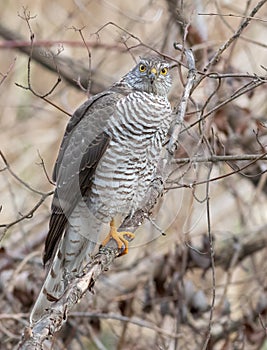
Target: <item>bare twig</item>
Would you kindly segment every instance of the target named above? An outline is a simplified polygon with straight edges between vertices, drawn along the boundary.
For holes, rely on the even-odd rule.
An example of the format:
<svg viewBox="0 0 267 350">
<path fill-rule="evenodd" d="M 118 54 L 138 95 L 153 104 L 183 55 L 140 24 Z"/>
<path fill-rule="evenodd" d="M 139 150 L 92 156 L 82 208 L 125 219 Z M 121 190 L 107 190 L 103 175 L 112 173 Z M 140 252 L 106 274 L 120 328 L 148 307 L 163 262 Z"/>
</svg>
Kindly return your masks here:
<svg viewBox="0 0 267 350">
<path fill-rule="evenodd" d="M 83 34 L 82 31 L 83 28 L 79 29 L 77 29 L 73 27 L 74 30 L 79 32 L 80 36 L 85 47 L 87 51 L 88 55 L 88 80 L 86 89 L 82 86 L 81 85 L 82 89 L 86 91 L 88 97 L 90 96 L 90 92 L 92 83 L 92 55 L 88 44 L 87 44 Z"/>
<path fill-rule="evenodd" d="M 225 155 L 217 155 L 213 154 L 209 156 L 196 156 L 192 157 L 182 158 L 173 159 L 172 162 L 174 164 L 183 164 L 191 162 L 200 163 L 205 162 L 203 163 L 210 162 L 215 162 L 213 163 L 222 162 L 243 161 L 250 160 L 255 160 L 257 161 L 261 159 L 262 160 L 267 160 L 267 155 L 265 154 L 261 155 L 257 154 L 245 154 L 239 155 L 241 154 Z"/>
<path fill-rule="evenodd" d="M 48 181 L 48 182 L 54 186 L 55 184 L 50 178 L 47 171 L 44 160 L 41 155 L 39 151 L 38 150 L 38 155 L 40 159 L 41 163 L 40 161 L 40 166 L 41 166 Z"/>
<path fill-rule="evenodd" d="M 248 168 L 252 165 L 256 163 L 258 161 L 266 157 L 267 153 L 262 154 L 264 155 L 260 155 L 252 160 L 252 161 L 241 167 L 231 172 L 218 176 L 211 178 L 207 181 L 210 182 L 217 181 L 230 176 L 234 174 L 241 173 L 242 175 L 242 171 Z M 194 187 L 201 184 L 206 184 L 207 180 L 202 180 L 204 181 L 196 181 L 193 183 L 187 184 L 183 183 L 183 185 L 173 186 L 171 185 L 167 187 L 165 188 L 169 190 L 171 189 L 183 187 L 193 188 Z M 264 169 L 261 173 L 262 174 L 266 172 Z"/>
<path fill-rule="evenodd" d="M 89 335 L 92 341 L 97 348 L 99 350 L 108 350 L 100 340 L 95 333 L 91 326 L 89 325 L 88 329 Z"/>
<path fill-rule="evenodd" d="M 31 42 L 30 49 L 28 63 L 28 65 L 27 86 L 24 86 L 18 83 L 16 83 L 17 86 L 26 90 L 28 90 L 32 92 L 35 96 L 40 98 L 54 107 L 69 116 L 71 116 L 71 114 L 67 112 L 57 105 L 48 99 L 47 98 L 48 96 L 52 94 L 60 83 L 61 79 L 57 66 L 55 62 L 54 55 L 51 53 L 53 60 L 55 68 L 58 74 L 57 80 L 50 90 L 44 94 L 40 94 L 36 92 L 32 86 L 31 81 L 31 63 L 33 55 L 34 43 L 34 38 L 35 36 L 33 32 L 29 21 L 36 17 L 35 16 L 31 16 L 29 11 L 24 6 L 23 11 L 23 15 L 19 15 L 26 23 L 29 29 L 30 35 L 30 44 Z"/>
<path fill-rule="evenodd" d="M 228 17 L 232 17 L 246 19 L 257 21 L 265 23 L 267 23 L 267 20 L 265 20 L 259 17 L 255 17 L 245 16 L 237 14 L 233 14 L 229 13 L 228 14 L 214 13 L 211 12 L 207 13 L 198 13 L 199 16 L 211 16 Z"/>
<path fill-rule="evenodd" d="M 42 48 L 47 47 L 51 47 L 61 45 L 73 47 L 84 47 L 85 43 L 88 48 L 97 48 L 109 50 L 114 50 L 120 52 L 126 52 L 127 50 L 120 43 L 116 44 L 105 43 L 97 41 L 86 41 L 84 42 L 68 40 L 59 40 L 61 41 L 53 40 L 35 40 L 34 45 L 36 49 L 38 47 Z M 18 49 L 27 48 L 31 47 L 31 42 L 21 39 L 22 40 L 9 40 L 0 42 L 0 48 L 3 49 L 13 49 L 11 48 Z M 12 32 L 8 29 L 0 25 L 0 36 L 9 38 L 8 33 L 9 33 L 11 37 L 11 32 L 16 38 L 16 34 Z"/>
<path fill-rule="evenodd" d="M 191 128 L 196 125 L 201 121 L 205 119 L 221 108 L 226 105 L 230 102 L 247 93 L 255 89 L 264 84 L 266 84 L 267 80 L 267 78 L 261 79 L 262 78 L 259 79 L 255 78 L 255 81 L 250 83 L 249 85 L 244 88 L 239 88 L 237 93 L 231 94 L 231 96 L 230 97 L 225 99 L 214 107 L 209 111 L 202 115 L 201 119 L 198 120 L 192 123 L 186 128 L 181 131 L 181 132 L 185 132 Z"/>
<path fill-rule="evenodd" d="M 42 197 L 38 201 L 34 206 L 34 207 L 29 210 L 28 211 L 28 212 L 23 215 L 21 214 L 18 219 L 15 220 L 9 223 L 0 224 L 0 228 L 4 228 L 3 229 L 0 234 L 0 241 L 3 239 L 8 230 L 8 229 L 24 220 L 31 219 L 36 210 L 41 206 L 46 199 L 54 193 L 54 191 L 50 191 L 46 193 L 35 189 L 19 177 L 12 169 L 2 151 L 0 151 L 0 156 L 5 164 L 5 168 L 1 169 L 0 171 L 8 171 L 20 184 L 31 192 L 37 194 Z"/>
<path fill-rule="evenodd" d="M 217 63 L 220 57 L 225 50 L 236 40 L 249 24 L 255 15 L 260 9 L 267 1 L 267 0 L 262 0 L 257 3 L 257 4 L 252 10 L 250 14 L 244 18 L 244 19 L 238 28 L 232 36 L 222 45 L 211 59 L 204 69 L 204 71 L 206 71 L 215 64 Z"/>
<path fill-rule="evenodd" d="M 40 196 L 45 195 L 45 193 L 40 191 L 33 188 L 27 183 L 20 178 L 12 169 L 10 165 L 7 160 L 2 151 L 0 151 L 0 156 L 2 159 L 6 167 L 5 166 L 4 170 L 8 170 L 9 173 L 21 184 L 30 191 L 37 194 L 42 195 Z"/>
<path fill-rule="evenodd" d="M 22 221 L 27 219 L 31 219 L 36 210 L 41 206 L 46 199 L 47 197 L 51 196 L 54 192 L 55 191 L 50 191 L 50 192 L 42 194 L 41 198 L 40 199 L 35 205 L 35 206 L 28 211 L 28 212 L 17 219 L 9 223 L 0 225 L 0 228 L 4 228 L 2 231 L 0 235 L 0 242 L 4 237 L 8 230 L 8 229 Z"/>
<path fill-rule="evenodd" d="M 0 77 L 1 77 L 0 81 L 0 85 L 2 85 L 2 84 L 8 76 L 10 72 L 11 72 L 14 67 L 16 62 L 16 57 L 10 65 L 6 73 L 0 73 Z"/>
<path fill-rule="evenodd" d="M 23 38 L 16 32 L 14 32 L 7 28 L 0 22 L 0 36 L 4 37 L 7 41 L 3 45 L 7 47 L 9 46 L 17 49 L 24 53 L 28 56 L 31 55 L 32 59 L 40 64 L 47 69 L 53 72 L 56 72 L 55 66 L 53 61 L 41 53 L 46 51 L 43 47 L 50 46 L 49 42 L 45 41 L 43 42 L 38 40 L 34 42 L 34 46 L 31 50 L 32 45 L 30 41 L 27 41 Z M 64 55 L 64 57 L 60 56 L 56 57 L 57 66 L 59 67 L 60 71 L 60 76 L 72 86 L 78 89 L 81 89 L 77 84 L 78 76 L 81 86 L 87 86 L 88 78 L 88 72 L 87 68 L 83 64 L 78 62 L 74 62 L 71 58 Z M 95 94 L 103 90 L 106 87 L 97 82 L 92 78 L 91 92 Z M 76 44 L 74 42 L 70 42 L 69 45 L 75 46 Z M 85 44 L 80 42 L 79 45 L 80 46 Z M 107 45 L 107 49 L 112 49 Z M 101 45 L 100 43 L 95 45 Z M 121 50 L 118 48 L 119 52 Z M 89 46 L 91 45 L 87 43 Z"/>
<path fill-rule="evenodd" d="M 168 331 L 156 326 L 152 323 L 136 317 L 129 317 L 117 314 L 112 313 L 108 313 L 86 312 L 73 312 L 68 316 L 71 317 L 94 318 L 117 320 L 123 322 L 132 324 L 140 327 L 145 328 L 152 330 L 157 333 L 176 339 L 177 338 L 182 337 L 182 335 L 178 333 L 175 333 Z"/>
<path fill-rule="evenodd" d="M 186 56 L 188 67 L 188 74 L 187 81 L 186 85 L 184 89 L 182 98 L 177 107 L 177 111 L 176 115 L 175 124 L 172 134 L 167 147 L 171 156 L 175 150 L 178 139 L 178 136 L 181 130 L 181 126 L 185 116 L 188 101 L 194 82 L 196 75 L 195 63 L 193 53 L 189 50 L 184 50 L 182 46 L 176 43 L 175 42 L 174 48 L 183 52 Z"/>
<path fill-rule="evenodd" d="M 117 28 L 127 35 L 135 40 L 136 40 L 137 44 L 136 45 L 126 46 L 128 51 L 130 51 L 137 48 L 138 47 L 142 47 L 146 48 L 159 55 L 166 59 L 168 59 L 177 63 L 184 65 L 184 64 L 175 58 L 157 50 L 152 46 L 147 44 L 143 41 L 136 35 L 130 32 L 124 28 L 115 23 L 110 21 L 106 23 L 97 30 L 94 34 L 95 35 L 98 37 L 99 37 L 99 33 L 104 29 L 109 26 L 113 26 Z M 122 41 L 125 42 L 125 41 L 126 40 Z"/>
<path fill-rule="evenodd" d="M 208 344 L 211 337 L 211 332 L 215 305 L 216 295 L 216 281 L 215 262 L 214 257 L 215 255 L 213 243 L 213 239 L 211 229 L 211 224 L 210 203 L 210 184 L 209 179 L 211 174 L 212 168 L 212 164 L 210 164 L 208 172 L 206 187 L 206 202 L 207 224 L 207 228 L 209 243 L 209 249 L 211 266 L 212 274 L 212 297 L 209 317 L 209 321 L 208 326 L 207 333 L 202 349 L 203 350 L 207 349 Z"/>
</svg>

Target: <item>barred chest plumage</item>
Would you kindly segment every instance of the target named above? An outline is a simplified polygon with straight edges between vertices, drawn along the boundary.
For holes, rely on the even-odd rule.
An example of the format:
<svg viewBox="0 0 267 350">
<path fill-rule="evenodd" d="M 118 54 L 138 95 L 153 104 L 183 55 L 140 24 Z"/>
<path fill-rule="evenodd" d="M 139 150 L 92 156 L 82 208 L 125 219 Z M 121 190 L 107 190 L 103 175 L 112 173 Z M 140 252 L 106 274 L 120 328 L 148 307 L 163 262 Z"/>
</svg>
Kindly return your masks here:
<svg viewBox="0 0 267 350">
<path fill-rule="evenodd" d="M 167 97 L 141 92 L 132 92 L 124 98 L 118 101 L 114 115 L 111 119 L 106 132 L 111 138 L 109 146 L 97 167 L 92 184 L 91 193 L 88 205 L 98 219 L 102 221 L 107 222 L 117 214 L 126 215 L 137 209 L 143 199 L 153 177 L 161 151 L 163 142 L 168 131 L 171 119 L 171 107 Z"/>
</svg>

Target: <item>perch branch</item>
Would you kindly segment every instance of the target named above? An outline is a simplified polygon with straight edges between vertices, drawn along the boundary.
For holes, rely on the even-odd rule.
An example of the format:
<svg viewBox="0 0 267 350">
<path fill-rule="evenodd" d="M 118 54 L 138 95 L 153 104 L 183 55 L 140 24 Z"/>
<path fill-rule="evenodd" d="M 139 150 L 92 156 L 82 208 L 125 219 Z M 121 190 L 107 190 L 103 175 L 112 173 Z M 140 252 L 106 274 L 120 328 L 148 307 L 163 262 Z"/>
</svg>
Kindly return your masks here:
<svg viewBox="0 0 267 350">
<path fill-rule="evenodd" d="M 91 291 L 96 281 L 101 274 L 108 269 L 114 260 L 119 255 L 118 250 L 105 247 L 99 251 L 88 265 L 84 269 L 82 275 L 74 278 L 70 283 L 64 294 L 59 300 L 54 302 L 53 307 L 49 309 L 47 313 L 37 322 L 33 326 L 25 328 L 23 337 L 18 347 L 18 350 L 28 350 L 32 349 L 39 350 L 43 349 L 42 345 L 45 340 L 56 332 L 59 331 L 67 319 L 69 312 L 74 305 L 79 302 L 88 289 Z"/>
</svg>

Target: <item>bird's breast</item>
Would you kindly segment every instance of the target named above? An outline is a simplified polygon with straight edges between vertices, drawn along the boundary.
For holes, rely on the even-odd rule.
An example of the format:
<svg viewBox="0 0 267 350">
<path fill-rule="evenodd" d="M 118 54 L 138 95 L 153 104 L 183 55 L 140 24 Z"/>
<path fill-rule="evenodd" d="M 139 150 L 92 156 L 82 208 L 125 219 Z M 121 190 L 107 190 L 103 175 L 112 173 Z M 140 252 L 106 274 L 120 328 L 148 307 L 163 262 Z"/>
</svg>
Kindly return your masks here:
<svg viewBox="0 0 267 350">
<path fill-rule="evenodd" d="M 107 132 L 111 139 L 109 146 L 100 161 L 97 167 L 94 175 L 90 198 L 90 206 L 95 211 L 95 215 L 112 217 L 117 214 L 127 214 L 138 206 L 144 197 L 151 181 L 156 167 L 162 146 L 162 143 L 166 135 L 169 125 L 168 119 L 170 119 L 170 107 L 167 99 L 162 98 L 156 99 L 148 94 L 136 92 L 127 96 L 118 102 L 116 111 L 110 121 Z"/>
</svg>

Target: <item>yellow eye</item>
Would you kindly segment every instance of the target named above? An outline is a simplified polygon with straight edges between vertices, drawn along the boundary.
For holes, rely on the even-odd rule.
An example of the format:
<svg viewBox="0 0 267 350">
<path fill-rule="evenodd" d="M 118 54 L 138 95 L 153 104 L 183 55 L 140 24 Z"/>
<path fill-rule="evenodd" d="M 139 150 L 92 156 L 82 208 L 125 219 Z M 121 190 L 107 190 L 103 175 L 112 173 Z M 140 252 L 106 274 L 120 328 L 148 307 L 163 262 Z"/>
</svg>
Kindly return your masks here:
<svg viewBox="0 0 267 350">
<path fill-rule="evenodd" d="M 168 68 L 164 67 L 165 68 L 162 68 L 160 72 L 162 75 L 166 75 L 168 72 Z"/>
<path fill-rule="evenodd" d="M 140 72 L 145 72 L 146 70 L 146 66 L 144 64 L 140 64 L 139 68 Z"/>
</svg>

